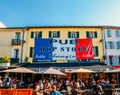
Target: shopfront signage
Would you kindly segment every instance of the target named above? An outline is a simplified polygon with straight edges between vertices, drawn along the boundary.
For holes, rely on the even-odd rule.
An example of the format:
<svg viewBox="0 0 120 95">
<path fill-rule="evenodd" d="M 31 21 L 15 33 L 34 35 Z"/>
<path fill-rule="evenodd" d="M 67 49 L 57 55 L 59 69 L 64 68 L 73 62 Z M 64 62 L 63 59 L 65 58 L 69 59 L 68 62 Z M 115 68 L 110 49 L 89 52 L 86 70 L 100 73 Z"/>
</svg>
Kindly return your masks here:
<svg viewBox="0 0 120 95">
<path fill-rule="evenodd" d="M 94 59 L 94 56 L 92 50 L 92 40 L 91 38 L 83 39 L 77 39 L 79 38 L 73 39 L 60 39 L 44 38 L 35 38 L 34 53 L 34 60 L 40 60 L 38 61 L 45 60 L 81 60 Z"/>
</svg>

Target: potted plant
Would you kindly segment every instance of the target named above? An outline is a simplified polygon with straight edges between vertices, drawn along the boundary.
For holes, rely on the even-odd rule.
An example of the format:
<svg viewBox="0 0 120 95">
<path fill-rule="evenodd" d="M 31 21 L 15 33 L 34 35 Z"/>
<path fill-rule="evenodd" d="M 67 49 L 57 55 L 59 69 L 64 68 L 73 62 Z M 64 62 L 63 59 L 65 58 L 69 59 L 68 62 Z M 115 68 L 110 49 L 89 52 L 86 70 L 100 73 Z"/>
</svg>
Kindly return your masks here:
<svg viewBox="0 0 120 95">
<path fill-rule="evenodd" d="M 7 56 L 4 56 L 0 57 L 0 64 L 1 62 L 0 66 L 10 66 L 10 58 Z"/>
</svg>

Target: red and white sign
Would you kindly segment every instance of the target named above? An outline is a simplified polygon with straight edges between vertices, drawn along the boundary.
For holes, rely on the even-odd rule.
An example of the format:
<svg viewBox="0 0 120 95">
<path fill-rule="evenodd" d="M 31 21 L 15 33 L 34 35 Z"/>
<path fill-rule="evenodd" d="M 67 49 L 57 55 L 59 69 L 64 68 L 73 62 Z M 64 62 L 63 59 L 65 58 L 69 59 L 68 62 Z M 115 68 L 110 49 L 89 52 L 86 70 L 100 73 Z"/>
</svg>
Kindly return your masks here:
<svg viewBox="0 0 120 95">
<path fill-rule="evenodd" d="M 90 59 L 94 59 L 94 56 L 92 50 L 92 39 L 90 38 L 88 39 L 77 39 L 78 43 L 76 45 L 76 60 L 83 60 Z"/>
</svg>

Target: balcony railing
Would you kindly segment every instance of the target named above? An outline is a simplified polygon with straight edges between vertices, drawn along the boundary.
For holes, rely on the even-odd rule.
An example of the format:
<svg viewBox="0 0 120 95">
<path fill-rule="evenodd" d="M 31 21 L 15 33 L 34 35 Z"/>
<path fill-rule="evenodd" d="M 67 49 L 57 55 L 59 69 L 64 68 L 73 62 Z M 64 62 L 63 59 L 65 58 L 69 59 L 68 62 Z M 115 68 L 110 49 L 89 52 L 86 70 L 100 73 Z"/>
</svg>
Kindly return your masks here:
<svg viewBox="0 0 120 95">
<path fill-rule="evenodd" d="M 10 60 L 12 64 L 15 63 L 19 63 L 19 58 L 11 58 Z"/>
<path fill-rule="evenodd" d="M 21 44 L 21 40 L 19 39 L 12 39 L 12 45 L 20 45 Z"/>
</svg>

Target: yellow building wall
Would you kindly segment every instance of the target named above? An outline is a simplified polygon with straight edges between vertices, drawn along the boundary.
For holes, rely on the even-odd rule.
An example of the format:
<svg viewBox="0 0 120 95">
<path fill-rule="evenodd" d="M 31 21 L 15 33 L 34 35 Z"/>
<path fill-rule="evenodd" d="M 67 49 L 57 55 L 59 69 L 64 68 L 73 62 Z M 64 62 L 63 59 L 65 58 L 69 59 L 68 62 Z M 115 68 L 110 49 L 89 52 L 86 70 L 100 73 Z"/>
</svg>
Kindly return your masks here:
<svg viewBox="0 0 120 95">
<path fill-rule="evenodd" d="M 7 32 L 1 31 L 0 34 L 1 34 L 0 37 L 0 57 L 2 56 L 6 56 L 5 55 L 12 57 L 11 56 L 12 50 L 11 52 L 12 48 L 11 43 L 11 38 L 13 34 L 11 32 Z"/>
<path fill-rule="evenodd" d="M 39 27 L 31 27 L 26 31 L 28 32 L 28 36 L 27 41 L 28 41 L 27 46 L 27 52 L 26 54 L 29 58 L 29 62 L 32 62 L 32 58 L 29 57 L 29 55 L 30 47 L 34 47 L 34 38 L 29 37 L 31 36 L 31 31 L 36 32 L 42 31 L 42 38 L 49 38 L 49 31 L 60 31 L 60 39 L 67 39 L 68 37 L 68 31 L 79 31 L 80 37 L 78 38 L 86 38 L 86 31 L 97 31 L 97 38 L 93 38 L 92 42 L 93 40 L 93 46 L 98 46 L 99 54 L 99 56 L 94 58 L 97 59 L 101 59 L 102 62 L 103 54 L 103 42 L 100 42 L 100 41 L 102 38 L 102 28 L 98 27 L 76 27 L 78 28 L 74 27 L 41 27 L 43 28 Z M 61 62 L 60 60 L 59 62 Z"/>
<path fill-rule="evenodd" d="M 21 34 L 21 39 L 22 41 L 23 29 L 21 29 L 17 28 L 19 29 L 14 28 L 16 29 L 9 28 L 11 29 L 7 28 L 2 28 L 4 29 L 0 29 L 0 57 L 3 56 L 10 56 L 8 57 L 13 58 L 13 50 L 15 49 L 19 49 L 20 50 L 19 54 L 20 52 L 19 57 L 21 61 L 21 50 L 22 46 L 20 45 L 12 45 L 12 39 L 15 39 L 15 34 L 16 32 L 20 32 Z M 22 55 L 23 59 L 22 61 L 23 63 L 26 53 L 26 46 L 24 43 L 23 52 L 23 57 Z M 26 33 L 24 37 L 25 37 L 25 40 L 27 38 Z"/>
</svg>

